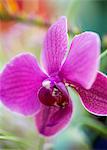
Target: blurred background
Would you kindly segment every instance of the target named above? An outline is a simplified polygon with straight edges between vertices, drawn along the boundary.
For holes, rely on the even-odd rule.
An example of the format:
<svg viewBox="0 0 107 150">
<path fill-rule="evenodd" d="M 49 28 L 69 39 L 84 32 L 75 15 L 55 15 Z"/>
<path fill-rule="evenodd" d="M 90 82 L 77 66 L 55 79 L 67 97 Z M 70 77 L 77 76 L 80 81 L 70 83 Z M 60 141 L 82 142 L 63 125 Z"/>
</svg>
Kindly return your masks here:
<svg viewBox="0 0 107 150">
<path fill-rule="evenodd" d="M 69 41 L 71 41 L 74 35 L 78 34 L 84 31 L 92 31 L 97 32 L 100 36 L 102 44 L 101 49 L 102 53 L 101 58 L 100 72 L 101 71 L 106 74 L 107 72 L 107 51 L 106 53 L 107 45 L 107 0 L 45 0 L 0 0 L 0 71 L 3 68 L 4 64 L 8 62 L 12 57 L 21 52 L 30 52 L 37 56 L 38 62 L 40 56 L 43 40 L 49 26 L 54 22 L 61 16 L 65 15 L 68 20 L 68 27 Z M 81 104 L 78 96 L 73 89 L 68 89 L 74 100 L 75 107 L 75 111 L 71 123 L 68 128 L 59 134 L 55 137 L 51 138 L 44 138 L 40 136 L 37 132 L 32 118 L 26 118 L 18 114 L 11 112 L 0 103 L 0 150 L 107 150 L 107 117 L 98 117 L 90 114 L 85 110 Z"/>
</svg>

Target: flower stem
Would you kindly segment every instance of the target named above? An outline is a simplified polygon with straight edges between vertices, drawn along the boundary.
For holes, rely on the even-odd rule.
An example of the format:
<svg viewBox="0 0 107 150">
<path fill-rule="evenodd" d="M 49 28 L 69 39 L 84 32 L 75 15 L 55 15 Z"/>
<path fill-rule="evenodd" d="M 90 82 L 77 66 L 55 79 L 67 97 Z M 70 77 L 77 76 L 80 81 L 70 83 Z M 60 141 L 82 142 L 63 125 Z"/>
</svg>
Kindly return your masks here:
<svg viewBox="0 0 107 150">
<path fill-rule="evenodd" d="M 50 22 L 43 20 L 42 20 L 38 18 L 34 19 L 36 18 L 25 17 L 21 16 L 15 16 L 7 14 L 0 14 L 0 20 L 3 21 L 14 21 L 23 23 L 27 24 L 36 25 L 41 27 L 45 27 L 47 28 L 52 24 Z"/>
<path fill-rule="evenodd" d="M 107 73 L 107 64 L 106 66 L 107 60 L 107 49 L 100 55 L 99 60 L 100 58 L 100 71 L 104 73 Z"/>
<path fill-rule="evenodd" d="M 10 21 L 14 21 L 20 23 L 28 24 L 41 27 L 45 28 L 49 28 L 52 24 L 53 23 L 45 20 L 42 20 L 38 18 L 39 17 L 33 18 L 22 16 L 15 16 L 7 14 L 1 14 L 0 12 L 0 21 L 4 21 L 5 22 Z M 72 34 L 70 33 L 73 32 L 71 28 L 68 28 L 68 33 Z"/>
<path fill-rule="evenodd" d="M 45 144 L 45 139 L 43 137 L 39 137 L 39 143 L 38 150 L 42 150 L 43 148 L 44 142 Z"/>
<path fill-rule="evenodd" d="M 101 52 L 100 59 L 101 59 L 107 55 L 107 48 L 102 54 Z"/>
<path fill-rule="evenodd" d="M 104 136 L 107 137 L 107 130 L 106 126 L 105 126 L 101 123 L 99 121 L 95 120 L 94 119 L 87 116 L 88 117 L 85 117 L 81 119 L 81 123 L 79 123 L 79 126 L 86 126 L 100 133 Z"/>
<path fill-rule="evenodd" d="M 10 141 L 14 143 L 17 143 L 15 144 L 23 148 L 23 150 L 24 150 L 29 147 L 31 147 L 31 143 L 30 143 L 25 139 L 21 137 L 17 137 L 1 129 L 0 130 L 0 141 Z"/>
</svg>

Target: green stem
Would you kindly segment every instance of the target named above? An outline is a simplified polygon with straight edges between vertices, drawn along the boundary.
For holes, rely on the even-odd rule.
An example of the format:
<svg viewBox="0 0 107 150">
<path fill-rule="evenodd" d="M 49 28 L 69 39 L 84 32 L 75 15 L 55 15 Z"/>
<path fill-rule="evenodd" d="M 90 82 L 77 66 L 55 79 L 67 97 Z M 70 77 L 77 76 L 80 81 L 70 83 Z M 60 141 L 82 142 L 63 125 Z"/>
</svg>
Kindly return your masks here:
<svg viewBox="0 0 107 150">
<path fill-rule="evenodd" d="M 101 52 L 100 59 L 101 59 L 107 55 L 107 48 L 102 54 Z"/>
<path fill-rule="evenodd" d="M 7 132 L 1 129 L 0 130 L 0 142 L 2 140 L 6 140 L 18 143 L 19 145 L 24 147 L 27 146 L 25 147 L 30 147 L 31 145 L 28 141 L 22 138 L 21 138 L 14 136 Z"/>
<path fill-rule="evenodd" d="M 100 133 L 106 137 L 107 137 L 107 127 L 105 126 L 101 123 L 100 122 L 89 117 L 83 117 L 85 118 L 81 119 L 81 123 L 79 123 L 79 126 L 87 126 L 94 130 L 95 130 L 95 131 Z"/>
<path fill-rule="evenodd" d="M 7 136 L 9 135 L 5 136 L 7 135 L 3 136 L 5 135 L 0 135 L 0 140 L 10 140 L 18 142 L 22 142 L 19 138 L 12 136 Z"/>
<path fill-rule="evenodd" d="M 107 64 L 106 66 L 107 60 L 107 49 L 100 55 L 99 60 L 100 58 L 100 71 L 104 73 L 106 73 L 107 71 Z"/>
<path fill-rule="evenodd" d="M 72 20 L 70 19 L 76 17 L 74 16 L 75 12 L 79 5 L 79 1 L 81 0 L 71 0 L 69 4 L 68 2 L 68 7 L 66 13 L 66 17 L 67 15 L 68 20 Z"/>
<path fill-rule="evenodd" d="M 23 23 L 27 24 L 36 25 L 41 27 L 45 27 L 48 28 L 51 24 L 48 22 L 44 20 L 40 20 L 39 18 L 33 19 L 35 18 L 31 18 L 20 16 L 14 16 L 7 14 L 0 14 L 0 20 L 3 21 L 14 21 Z"/>
<path fill-rule="evenodd" d="M 16 143 L 17 143 L 18 147 L 23 148 L 23 150 L 24 150 L 29 147 L 30 147 L 29 142 L 24 141 L 23 139 L 12 136 L 6 136 L 0 135 L 0 141 L 3 141 L 1 140 L 6 141 L 10 141 Z"/>
<path fill-rule="evenodd" d="M 39 137 L 39 141 L 38 150 L 42 150 L 43 148 L 43 144 L 45 143 L 45 139 L 43 137 Z"/>
<path fill-rule="evenodd" d="M 36 17 L 36 18 L 25 17 L 21 16 L 14 16 L 7 14 L 0 14 L 0 21 L 5 21 L 5 22 L 9 21 L 13 21 L 26 24 L 34 25 L 35 27 L 35 25 L 41 27 L 45 28 L 49 28 L 51 26 L 52 22 L 47 22 L 49 21 L 42 20 Z M 71 33 L 72 29 L 70 27 L 68 30 L 68 33 Z"/>
</svg>

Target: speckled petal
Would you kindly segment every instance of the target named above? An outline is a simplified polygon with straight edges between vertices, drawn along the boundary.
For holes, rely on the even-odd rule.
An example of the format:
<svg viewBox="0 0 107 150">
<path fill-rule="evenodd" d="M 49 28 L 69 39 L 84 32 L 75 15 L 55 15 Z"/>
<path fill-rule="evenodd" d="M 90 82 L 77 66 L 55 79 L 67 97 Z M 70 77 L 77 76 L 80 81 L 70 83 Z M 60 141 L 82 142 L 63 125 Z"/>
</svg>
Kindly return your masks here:
<svg viewBox="0 0 107 150">
<path fill-rule="evenodd" d="M 76 84 L 75 85 L 76 87 L 75 88 L 79 94 L 81 98 L 82 103 L 83 105 L 87 110 L 88 111 L 93 114 L 101 116 L 107 116 L 107 76 L 103 75 L 105 74 L 99 73 L 98 72 L 97 77 L 94 83 L 91 88 L 92 89 L 87 90 Z"/>
<path fill-rule="evenodd" d="M 24 53 L 17 56 L 8 63 L 3 70 L 1 74 L 0 81 L 0 96 L 1 100 L 5 106 L 6 105 L 10 110 L 26 115 L 31 115 L 38 111 L 40 106 L 40 103 L 37 97 L 37 92 L 40 87 L 43 80 L 46 79 L 46 75 L 42 72 L 38 65 L 34 56 L 28 53 Z"/>
</svg>

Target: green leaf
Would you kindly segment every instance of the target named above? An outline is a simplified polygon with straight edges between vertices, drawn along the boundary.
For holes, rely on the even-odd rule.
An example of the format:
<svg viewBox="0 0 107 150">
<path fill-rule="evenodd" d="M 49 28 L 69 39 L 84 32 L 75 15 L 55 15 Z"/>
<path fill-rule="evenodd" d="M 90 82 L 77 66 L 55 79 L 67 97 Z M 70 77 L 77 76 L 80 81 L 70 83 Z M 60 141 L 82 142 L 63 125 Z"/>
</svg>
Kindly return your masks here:
<svg viewBox="0 0 107 150">
<path fill-rule="evenodd" d="M 107 50 L 105 50 L 100 56 L 100 71 L 104 73 L 107 73 Z"/>
</svg>

